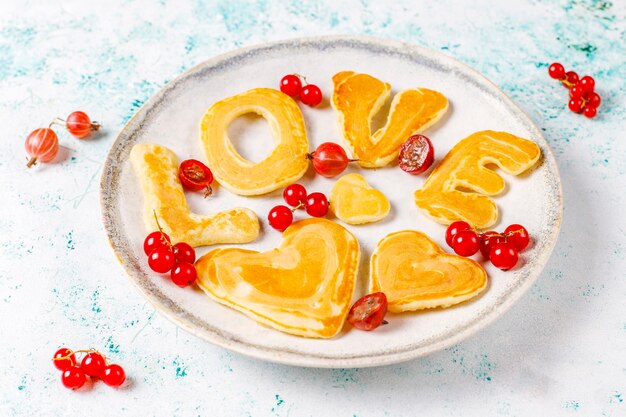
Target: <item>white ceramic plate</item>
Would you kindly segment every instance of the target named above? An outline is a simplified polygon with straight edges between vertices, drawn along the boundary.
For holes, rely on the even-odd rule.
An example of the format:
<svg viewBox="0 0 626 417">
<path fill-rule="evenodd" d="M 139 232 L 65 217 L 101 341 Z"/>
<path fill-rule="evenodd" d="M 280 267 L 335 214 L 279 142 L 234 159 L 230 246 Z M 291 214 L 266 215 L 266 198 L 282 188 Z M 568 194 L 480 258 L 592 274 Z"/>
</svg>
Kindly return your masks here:
<svg viewBox="0 0 626 417">
<path fill-rule="evenodd" d="M 222 347 L 265 360 L 303 366 L 326 367 L 372 366 L 400 362 L 436 351 L 461 341 L 497 318 L 530 287 L 542 270 L 556 242 L 562 213 L 561 185 L 555 162 L 547 143 L 527 116 L 494 85 L 472 69 L 441 53 L 393 41 L 359 37 L 323 37 L 289 40 L 241 49 L 211 59 L 191 69 L 168 84 L 145 104 L 121 132 L 107 159 L 101 181 L 101 199 L 104 222 L 112 247 L 132 281 L 155 308 L 184 329 Z M 172 148 L 181 160 L 191 158 L 203 159 L 199 137 L 199 122 L 205 111 L 216 101 L 255 87 L 277 87 L 281 76 L 290 73 L 306 74 L 310 83 L 318 84 L 327 99 L 331 91 L 331 76 L 342 70 L 365 72 L 392 84 L 393 92 L 416 86 L 438 90 L 447 96 L 451 105 L 446 117 L 425 133 L 434 142 L 436 163 L 460 140 L 474 132 L 487 129 L 506 131 L 536 141 L 544 156 L 532 173 L 519 178 L 503 174 L 508 184 L 507 192 L 495 199 L 500 209 L 499 230 L 511 223 L 522 223 L 529 229 L 535 245 L 523 252 L 521 266 L 511 272 L 503 272 L 483 262 L 490 278 L 489 289 L 478 299 L 452 308 L 388 316 L 389 324 L 371 332 L 351 330 L 348 324 L 339 336 L 328 340 L 317 340 L 291 336 L 260 325 L 242 314 L 214 302 L 199 289 L 181 289 L 148 269 L 142 245 L 147 232 L 141 217 L 142 202 L 140 189 L 128 159 L 129 152 L 136 143 L 157 143 Z M 422 215 L 413 203 L 413 193 L 427 177 L 408 175 L 395 166 L 372 170 L 352 166 L 346 172 L 360 172 L 372 186 L 383 191 L 392 203 L 392 211 L 384 221 L 364 226 L 346 226 L 360 240 L 362 259 L 355 298 L 363 295 L 367 285 L 369 258 L 378 241 L 390 232 L 406 229 L 422 230 L 445 248 L 445 227 Z M 202 213 L 238 206 L 249 207 L 257 213 L 264 227 L 258 241 L 244 246 L 249 249 L 267 250 L 279 244 L 282 235 L 267 226 L 266 216 L 270 208 L 282 202 L 280 191 L 262 197 L 248 198 L 235 195 L 217 185 L 215 197 L 205 200 L 198 194 L 187 194 L 193 210 Z M 263 118 L 245 116 L 231 124 L 230 132 L 237 149 L 244 157 L 257 161 L 267 155 L 273 145 L 269 130 Z M 311 150 L 324 141 L 342 142 L 334 113 L 326 99 L 318 109 L 301 105 L 306 122 Z M 311 168 L 301 181 L 309 191 L 329 192 L 335 180 L 314 175 Z M 198 248 L 198 255 L 205 253 L 210 248 Z"/>
</svg>

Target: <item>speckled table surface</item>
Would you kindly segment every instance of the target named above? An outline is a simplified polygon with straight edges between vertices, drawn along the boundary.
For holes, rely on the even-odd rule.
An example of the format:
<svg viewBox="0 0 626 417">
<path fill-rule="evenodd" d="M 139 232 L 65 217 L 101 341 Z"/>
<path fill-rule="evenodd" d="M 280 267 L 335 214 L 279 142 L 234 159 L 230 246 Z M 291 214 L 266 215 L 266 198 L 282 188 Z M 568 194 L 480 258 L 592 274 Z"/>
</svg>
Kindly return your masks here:
<svg viewBox="0 0 626 417">
<path fill-rule="evenodd" d="M 626 202 L 626 148 L 624 130 L 626 83 L 626 3 L 619 1 L 471 1 L 441 0 L 436 2 L 326 1 L 248 1 L 190 2 L 176 1 L 38 2 L 3 0 L 0 7 L 0 187 L 3 201 L 0 212 L 0 416 L 114 415 L 119 416 L 407 416 L 422 415 L 435 416 L 626 416 L 626 261 L 626 220 L 619 213 Z M 558 244 L 546 269 L 531 291 L 496 323 L 461 344 L 427 357 L 394 366 L 365 369 L 307 369 L 270 364 L 233 354 L 181 331 L 153 310 L 128 282 L 107 245 L 100 217 L 98 182 L 102 163 L 118 131 L 147 98 L 180 72 L 218 53 L 249 44 L 291 37 L 324 34 L 365 34 L 398 39 L 443 51 L 481 71 L 514 99 L 540 127 L 553 148 L 562 174 L 565 200 L 564 221 Z M 58 346 L 97 347 L 125 367 L 130 380 L 120 391 L 98 384 L 75 393 L 63 388 L 49 358 Z M 62 149 L 56 163 L 25 170 L 23 141 L 28 132 L 76 109 L 83 109 L 107 126 L 102 135 L 91 141 L 78 141 L 61 132 Z M 565 90 L 547 76 L 546 65 L 555 60 L 595 77 L 604 102 L 597 118 L 591 121 L 567 111 Z"/>
</svg>

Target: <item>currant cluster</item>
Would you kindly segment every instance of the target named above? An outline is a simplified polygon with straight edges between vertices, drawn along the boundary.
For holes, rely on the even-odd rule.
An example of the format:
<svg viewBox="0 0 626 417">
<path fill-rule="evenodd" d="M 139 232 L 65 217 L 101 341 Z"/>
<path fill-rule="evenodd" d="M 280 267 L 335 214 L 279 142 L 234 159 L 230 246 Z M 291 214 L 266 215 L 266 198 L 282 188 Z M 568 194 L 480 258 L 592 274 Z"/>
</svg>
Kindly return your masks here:
<svg viewBox="0 0 626 417">
<path fill-rule="evenodd" d="M 519 257 L 519 252 L 523 251 L 528 245 L 530 240 L 528 232 L 522 225 L 517 224 L 513 224 L 507 227 L 503 233 L 499 233 L 495 231 L 489 231 L 478 234 L 466 221 L 455 221 L 446 229 L 446 242 L 459 256 L 472 256 L 480 250 L 484 258 L 490 260 L 493 265 L 503 270 L 508 270 L 513 268 L 517 264 Z"/>
<path fill-rule="evenodd" d="M 283 77 L 280 82 L 280 90 L 284 93 L 294 98 L 299 97 L 303 103 L 312 107 L 316 106 L 321 102 L 323 97 L 320 88 L 316 85 L 307 83 L 305 77 L 297 74 L 290 74 Z"/>
<path fill-rule="evenodd" d="M 378 327 L 382 324 L 387 324 L 384 318 L 387 312 L 388 304 L 386 295 L 382 292 L 378 292 L 363 296 L 355 302 L 349 311 L 347 318 L 347 321 L 352 325 L 358 329 L 366 331 L 370 331 Z"/>
<path fill-rule="evenodd" d="M 320 145 L 312 152 L 307 154 L 307 158 L 311 160 L 315 171 L 319 174 L 325 177 L 330 178 L 337 176 L 345 170 L 350 162 L 358 161 L 355 159 L 350 159 L 343 148 L 338 144 L 331 142 L 325 142 Z"/>
<path fill-rule="evenodd" d="M 52 359 L 56 368 L 62 371 L 61 381 L 64 386 L 69 389 L 78 389 L 82 387 L 86 381 L 87 376 L 94 378 L 100 378 L 107 386 L 116 387 L 122 385 L 126 378 L 124 370 L 120 365 L 114 364 L 107 364 L 106 357 L 94 349 L 73 351 L 64 347 L 56 351 Z M 86 353 L 79 365 L 76 359 L 76 353 Z"/>
<path fill-rule="evenodd" d="M 317 217 L 322 217 L 326 215 L 328 211 L 329 205 L 328 199 L 323 193 L 315 192 L 308 194 L 306 188 L 300 184 L 292 184 L 285 188 L 283 192 L 283 197 L 286 203 L 293 208 L 282 205 L 275 206 L 270 211 L 268 215 L 269 224 L 275 229 L 282 232 L 293 223 L 293 212 L 298 209 L 305 209 L 310 216 Z"/>
<path fill-rule="evenodd" d="M 587 75 L 579 79 L 578 74 L 573 71 L 566 72 L 562 64 L 557 62 L 550 65 L 548 70 L 550 77 L 559 80 L 563 85 L 569 89 L 570 99 L 568 106 L 570 110 L 576 113 L 583 113 L 586 117 L 591 118 L 595 117 L 597 110 L 601 103 L 601 97 L 594 91 L 595 87 L 595 81 L 592 77 Z"/>
<path fill-rule="evenodd" d="M 211 195 L 213 191 L 211 187 L 213 180 L 213 176 L 211 170 L 206 165 L 199 161 L 194 159 L 190 159 L 182 162 L 179 168 L 179 178 L 182 185 L 185 189 L 196 192 L 199 191 L 204 191 L 204 196 L 205 198 Z"/>
<path fill-rule="evenodd" d="M 50 124 L 48 128 L 39 128 L 31 132 L 28 136 L 25 142 L 25 148 L 30 157 L 27 163 L 27 167 L 30 168 L 38 162 L 50 162 L 57 155 L 59 146 L 58 137 L 51 127 L 56 124 L 65 126 L 69 133 L 78 138 L 83 139 L 89 137 L 93 131 L 97 131 L 100 127 L 99 122 L 92 122 L 87 114 L 81 111 L 74 111 L 64 120 L 56 117 Z"/>
<path fill-rule="evenodd" d="M 398 159 L 399 167 L 404 171 L 411 174 L 416 175 L 423 173 L 431 166 L 434 161 L 434 149 L 430 139 L 423 135 L 413 135 L 401 146 Z"/>
<path fill-rule="evenodd" d="M 170 272 L 171 280 L 177 285 L 182 288 L 191 284 L 197 279 L 197 272 L 194 264 L 196 257 L 195 250 L 188 244 L 184 242 L 179 242 L 173 245 L 171 244 L 170 237 L 162 230 L 155 213 L 155 218 L 157 222 L 158 230 L 151 233 L 147 236 L 144 242 L 144 251 L 148 258 L 149 267 L 155 272 L 164 274 Z"/>
</svg>

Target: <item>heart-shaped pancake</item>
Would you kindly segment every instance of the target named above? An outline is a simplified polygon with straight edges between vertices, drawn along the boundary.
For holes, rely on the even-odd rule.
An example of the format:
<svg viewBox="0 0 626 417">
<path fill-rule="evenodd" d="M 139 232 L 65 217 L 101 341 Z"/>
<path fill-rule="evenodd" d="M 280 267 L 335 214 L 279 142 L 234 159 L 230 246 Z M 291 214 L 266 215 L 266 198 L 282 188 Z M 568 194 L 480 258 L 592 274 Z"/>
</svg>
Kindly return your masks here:
<svg viewBox="0 0 626 417">
<path fill-rule="evenodd" d="M 347 145 L 361 166 L 369 168 L 382 167 L 397 158 L 401 145 L 412 135 L 420 133 L 438 121 L 448 109 L 448 100 L 444 95 L 436 91 L 423 88 L 407 89 L 396 94 L 393 98 L 385 126 L 372 133 L 371 126 L 372 120 L 391 94 L 391 85 L 369 75 L 346 71 L 342 71 L 333 76 L 334 89 L 331 104 L 337 112 L 339 124 Z"/>
<path fill-rule="evenodd" d="M 284 332 L 305 337 L 328 338 L 335 336 L 341 329 L 350 307 L 359 265 L 360 249 L 357 239 L 347 230 L 337 223 L 322 218 L 311 218 L 296 222 L 286 229 L 280 247 L 264 252 L 233 248 L 216 249 L 201 257 L 196 264 L 198 275 L 197 283 L 209 296 L 218 302 L 233 308 L 264 324 Z"/>
<path fill-rule="evenodd" d="M 378 221 L 387 216 L 390 209 L 390 203 L 384 194 L 380 191 L 375 189 L 369 185 L 363 176 L 354 173 L 342 176 L 333 186 L 330 193 L 330 208 L 337 217 L 348 224 L 364 224 Z"/>
<path fill-rule="evenodd" d="M 471 259 L 446 253 L 426 235 L 418 231 L 406 230 L 389 234 L 379 242 L 370 260 L 370 293 L 382 291 L 387 295 L 389 312 L 400 312 L 439 307 L 447 307 L 470 299 L 481 293 L 487 287 L 487 274 L 481 266 Z"/>
</svg>

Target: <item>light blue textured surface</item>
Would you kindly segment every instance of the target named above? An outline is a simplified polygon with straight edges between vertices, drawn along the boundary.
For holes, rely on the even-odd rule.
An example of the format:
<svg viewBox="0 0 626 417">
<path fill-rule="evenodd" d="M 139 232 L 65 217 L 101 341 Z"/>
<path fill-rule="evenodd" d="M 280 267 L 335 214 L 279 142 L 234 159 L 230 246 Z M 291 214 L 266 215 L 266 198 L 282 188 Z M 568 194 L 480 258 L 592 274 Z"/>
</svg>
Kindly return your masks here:
<svg viewBox="0 0 626 417">
<path fill-rule="evenodd" d="M 626 416 L 626 261 L 626 221 L 621 213 L 626 202 L 626 138 L 624 133 L 626 82 L 626 3 L 597 1 L 508 2 L 479 1 L 399 2 L 391 6 L 380 1 L 258 2 L 231 0 L 219 2 L 109 1 L 90 6 L 83 1 L 41 3 L 3 0 L 0 15 L 0 124 L 3 130 L 0 153 L 0 347 L 0 416 L 58 415 L 175 416 L 210 415 L 241 416 L 537 416 Z M 146 304 L 123 274 L 105 240 L 100 218 L 97 185 L 102 162 L 118 131 L 147 98 L 183 70 L 215 54 L 244 45 L 297 36 L 343 33 L 374 35 L 393 38 L 444 51 L 483 72 L 515 100 L 539 126 L 555 151 L 563 180 L 565 206 L 563 230 L 551 261 L 533 289 L 498 322 L 461 344 L 428 357 L 400 365 L 372 369 L 314 370 L 269 364 L 232 354 L 178 330 Z M 98 383 L 77 393 L 64 390 L 49 359 L 59 345 L 98 348 L 125 367 L 130 381 L 121 391 Z M 23 142 L 28 132 L 76 109 L 83 109 L 107 127 L 95 140 L 79 141 L 62 132 L 60 162 L 25 170 Z M 567 111 L 566 91 L 546 75 L 547 65 L 556 59 L 580 73 L 593 74 L 604 101 L 595 121 Z"/>
</svg>

